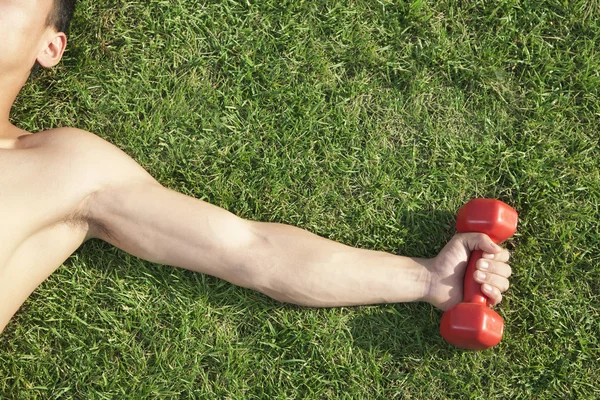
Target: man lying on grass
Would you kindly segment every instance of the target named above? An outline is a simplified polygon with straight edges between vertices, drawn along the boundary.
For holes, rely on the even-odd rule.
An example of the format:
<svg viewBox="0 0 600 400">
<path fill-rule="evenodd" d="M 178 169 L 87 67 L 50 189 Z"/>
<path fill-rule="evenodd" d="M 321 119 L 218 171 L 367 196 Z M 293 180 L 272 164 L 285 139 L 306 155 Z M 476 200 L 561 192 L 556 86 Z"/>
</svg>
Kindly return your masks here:
<svg viewBox="0 0 600 400">
<path fill-rule="evenodd" d="M 259 291 L 277 300 L 306 306 L 325 307 L 397 302 L 426 301 L 442 309 L 450 308 L 462 300 L 462 281 L 467 259 L 471 250 L 480 249 L 486 253 L 479 263 L 475 278 L 495 305 L 501 301 L 501 293 L 508 289 L 511 271 L 508 251 L 494 244 L 485 234 L 457 234 L 434 259 L 419 259 L 348 247 L 290 226 L 244 220 L 220 208 L 164 188 L 133 160 L 114 146 L 90 133 L 70 128 L 60 128 L 33 134 L 24 131 L 9 123 L 9 114 L 13 104 L 36 62 L 44 68 L 54 67 L 61 59 L 67 42 L 66 33 L 73 12 L 74 0 L 22 0 L 0 2 L 0 332 L 31 293 L 86 240 L 99 238 L 142 259 L 213 275 L 238 285 Z"/>
</svg>

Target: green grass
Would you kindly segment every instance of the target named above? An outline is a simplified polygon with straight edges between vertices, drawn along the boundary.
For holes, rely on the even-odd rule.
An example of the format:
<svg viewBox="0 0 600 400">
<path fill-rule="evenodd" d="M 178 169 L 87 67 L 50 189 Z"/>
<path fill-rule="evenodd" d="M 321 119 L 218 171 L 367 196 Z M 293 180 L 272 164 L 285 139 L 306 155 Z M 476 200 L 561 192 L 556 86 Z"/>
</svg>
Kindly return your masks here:
<svg viewBox="0 0 600 400">
<path fill-rule="evenodd" d="M 513 284 L 499 310 L 506 320 L 505 340 L 493 350 L 475 353 L 459 351 L 445 344 L 437 332 L 441 313 L 425 303 L 318 310 L 287 306 L 213 278 L 145 263 L 100 242 L 86 244 L 30 297 L 0 339 L 0 397 L 20 399 L 308 398 L 507 399 L 600 398 L 600 155 L 598 134 L 600 126 L 600 30 L 598 1 L 415 1 L 411 4 L 389 1 L 162 1 L 84 0 L 79 4 L 66 58 L 59 68 L 41 73 L 25 87 L 11 118 L 32 132 L 57 126 L 75 126 L 92 131 L 128 152 L 166 186 L 218 205 L 246 218 L 292 224 L 350 245 L 416 256 L 434 256 L 453 233 L 454 213 L 467 200 L 480 196 L 500 198 L 517 208 L 521 216 L 519 232 L 508 245 L 513 251 Z"/>
</svg>

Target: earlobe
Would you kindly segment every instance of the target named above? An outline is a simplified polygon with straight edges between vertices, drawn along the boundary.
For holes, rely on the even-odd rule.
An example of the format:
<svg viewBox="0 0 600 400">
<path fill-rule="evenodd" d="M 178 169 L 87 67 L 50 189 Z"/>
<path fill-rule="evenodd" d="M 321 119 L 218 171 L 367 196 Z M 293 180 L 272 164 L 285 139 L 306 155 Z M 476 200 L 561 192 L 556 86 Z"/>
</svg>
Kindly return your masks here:
<svg viewBox="0 0 600 400">
<path fill-rule="evenodd" d="M 38 56 L 37 61 L 40 65 L 46 68 L 51 68 L 58 64 L 62 58 L 64 52 L 66 47 L 67 42 L 67 38 L 65 34 L 61 32 L 62 33 L 55 33 L 47 44 L 42 50 Z"/>
</svg>

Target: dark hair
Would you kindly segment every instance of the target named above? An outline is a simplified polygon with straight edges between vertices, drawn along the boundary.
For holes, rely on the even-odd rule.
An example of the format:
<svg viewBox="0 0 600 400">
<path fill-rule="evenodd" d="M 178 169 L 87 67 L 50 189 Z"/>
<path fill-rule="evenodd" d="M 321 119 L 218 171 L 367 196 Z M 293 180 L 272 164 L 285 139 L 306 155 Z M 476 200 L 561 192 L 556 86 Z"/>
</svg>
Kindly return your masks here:
<svg viewBox="0 0 600 400">
<path fill-rule="evenodd" d="M 74 13 L 75 4 L 76 0 L 53 0 L 54 4 L 46 22 L 48 26 L 52 26 L 57 29 L 58 32 L 62 32 L 67 33 L 72 18 Z"/>
<path fill-rule="evenodd" d="M 53 6 L 47 18 L 46 25 L 54 27 L 59 32 L 67 33 L 70 25 L 71 20 L 73 17 L 76 0 L 53 0 Z M 31 70 L 30 77 L 34 76 L 40 68 L 40 66 L 37 60 Z"/>
</svg>

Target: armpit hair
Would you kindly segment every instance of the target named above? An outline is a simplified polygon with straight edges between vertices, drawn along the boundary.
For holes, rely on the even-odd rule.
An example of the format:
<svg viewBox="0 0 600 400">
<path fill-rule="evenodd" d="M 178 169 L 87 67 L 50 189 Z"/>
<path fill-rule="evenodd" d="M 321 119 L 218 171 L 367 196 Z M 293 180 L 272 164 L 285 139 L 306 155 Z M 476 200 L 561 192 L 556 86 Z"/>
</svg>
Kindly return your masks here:
<svg viewBox="0 0 600 400">
<path fill-rule="evenodd" d="M 61 222 L 75 229 L 81 230 L 92 233 L 96 236 L 104 240 L 116 240 L 115 236 L 111 230 L 102 222 L 88 215 L 88 213 L 82 210 L 76 210 L 61 221 Z"/>
</svg>

